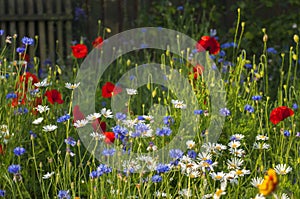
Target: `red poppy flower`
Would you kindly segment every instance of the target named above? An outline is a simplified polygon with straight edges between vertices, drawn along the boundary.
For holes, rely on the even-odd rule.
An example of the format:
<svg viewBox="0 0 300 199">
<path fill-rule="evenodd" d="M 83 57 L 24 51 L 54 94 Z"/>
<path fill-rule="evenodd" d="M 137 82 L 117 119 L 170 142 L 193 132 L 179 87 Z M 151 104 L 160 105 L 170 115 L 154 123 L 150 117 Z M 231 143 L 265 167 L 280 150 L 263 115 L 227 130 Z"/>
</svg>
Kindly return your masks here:
<svg viewBox="0 0 300 199">
<path fill-rule="evenodd" d="M 103 40 L 104 39 L 100 36 L 98 36 L 92 43 L 93 47 L 95 48 L 98 47 L 96 48 L 101 48 Z"/>
<path fill-rule="evenodd" d="M 110 98 L 114 95 L 118 94 L 118 93 L 122 92 L 122 89 L 120 87 L 116 86 L 112 83 L 111 82 L 107 82 L 102 88 L 102 96 L 105 98 Z"/>
<path fill-rule="evenodd" d="M 204 67 L 202 65 L 198 64 L 194 67 L 193 66 L 194 78 L 195 79 L 199 78 L 197 77 L 200 76 L 201 76 L 204 70 Z"/>
<path fill-rule="evenodd" d="M 74 46 L 71 46 L 73 55 L 76 58 L 82 58 L 86 57 L 86 56 L 88 53 L 88 49 L 86 45 L 82 44 L 78 44 Z"/>
<path fill-rule="evenodd" d="M 27 91 L 28 85 L 29 87 L 28 82 L 31 82 L 31 86 L 32 85 L 39 82 L 39 80 L 37 76 L 29 72 L 26 72 L 26 73 L 20 76 L 20 79 L 18 83 L 17 84 L 16 89 L 21 89 L 22 91 L 23 86 L 22 88 L 23 84 L 25 87 L 25 91 Z"/>
<path fill-rule="evenodd" d="M 2 145 L 0 143 L 0 155 L 3 155 L 4 153 L 4 151 Z"/>
<path fill-rule="evenodd" d="M 21 59 L 29 63 L 30 61 L 30 56 L 27 54 L 22 53 L 21 55 Z M 23 64 L 23 66 L 24 66 L 24 65 Z"/>
<path fill-rule="evenodd" d="M 104 142 L 108 144 L 112 144 L 114 142 L 115 138 L 115 134 L 112 132 L 105 132 L 102 134 L 104 134 L 106 138 L 105 138 Z"/>
<path fill-rule="evenodd" d="M 214 54 L 215 55 L 219 53 L 220 49 L 220 45 L 218 41 L 213 37 L 207 36 L 202 36 L 201 38 L 196 45 L 196 47 L 198 50 L 199 51 L 205 51 L 203 50 L 209 51 L 210 54 Z"/>
<path fill-rule="evenodd" d="M 49 103 L 54 104 L 56 101 L 56 103 L 61 104 L 64 102 L 62 99 L 61 93 L 55 89 L 47 91 L 46 91 L 45 95 L 47 98 Z"/>
<path fill-rule="evenodd" d="M 270 115 L 270 121 L 275 125 L 286 118 L 293 115 L 294 113 L 295 112 L 291 109 L 285 106 L 281 106 L 279 107 L 278 107 L 272 110 L 271 114 Z"/>
<path fill-rule="evenodd" d="M 17 97 L 13 99 L 12 100 L 12 104 L 11 102 L 12 107 L 15 107 L 19 105 L 25 105 L 26 103 L 26 94 L 24 93 L 25 94 L 19 93 L 17 93 Z"/>
<path fill-rule="evenodd" d="M 98 119 L 92 122 L 92 125 L 95 132 L 99 132 L 99 131 L 101 127 L 102 132 L 105 132 L 106 130 L 106 123 L 102 121 L 98 118 Z"/>
<path fill-rule="evenodd" d="M 84 114 L 80 111 L 80 109 L 78 105 L 75 105 L 73 110 L 73 114 L 74 120 L 73 122 L 77 122 L 75 121 L 80 120 L 86 119 L 85 118 Z"/>
</svg>

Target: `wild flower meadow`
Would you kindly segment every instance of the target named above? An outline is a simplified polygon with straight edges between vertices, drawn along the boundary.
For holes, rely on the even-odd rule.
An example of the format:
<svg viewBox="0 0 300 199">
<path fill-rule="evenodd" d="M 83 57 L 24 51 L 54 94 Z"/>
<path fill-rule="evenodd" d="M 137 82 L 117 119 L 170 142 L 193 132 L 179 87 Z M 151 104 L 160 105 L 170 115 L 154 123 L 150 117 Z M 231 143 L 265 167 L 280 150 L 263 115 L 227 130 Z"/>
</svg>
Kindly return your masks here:
<svg viewBox="0 0 300 199">
<path fill-rule="evenodd" d="M 104 40 L 100 35 L 90 44 L 82 42 L 72 45 L 73 62 L 63 70 L 57 64 L 45 69 L 40 67 L 41 60 L 34 55 L 28 55 L 29 49 L 38 46 L 36 39 L 20 35 L 6 35 L 5 30 L 0 30 L 0 37 L 5 37 L 5 43 L 1 44 L 0 65 L 1 104 L 0 119 L 0 198 L 104 198 L 261 198 L 300 199 L 299 181 L 300 171 L 299 167 L 300 161 L 300 130 L 298 122 L 299 86 L 298 70 L 299 60 L 299 36 L 295 34 L 293 38 L 288 38 L 294 42 L 288 53 L 280 52 L 280 48 L 269 47 L 267 29 L 263 29 L 260 40 L 262 48 L 260 54 L 247 54 L 247 49 L 243 49 L 243 33 L 247 24 L 243 23 L 238 15 L 236 31 L 231 40 L 224 43 L 219 42 L 222 35 L 217 35 L 217 31 L 213 30 L 200 36 L 186 59 L 167 51 L 153 51 L 133 52 L 118 58 L 97 82 L 95 112 L 85 114 L 81 107 L 73 101 L 75 92 L 80 92 L 85 89 L 80 82 L 76 82 L 76 74 L 90 51 L 96 48 L 101 50 Z M 168 65 L 186 79 L 196 96 L 198 107 L 188 107 L 188 102 L 179 98 L 169 88 L 153 83 L 150 76 L 146 84 L 140 88 L 126 87 L 117 84 L 118 79 L 128 70 L 153 61 Z M 215 133 L 207 130 L 212 119 L 211 94 L 202 75 L 207 69 L 199 63 L 193 63 L 194 53 L 204 51 L 214 62 L 212 67 L 220 72 L 223 81 L 211 83 L 224 85 L 226 93 L 226 105 L 216 111 L 225 121 L 217 142 L 207 142 L 209 136 Z M 162 147 L 167 147 L 177 133 L 186 111 L 189 111 L 188 125 L 197 125 L 196 135 L 184 142 L 185 149 L 170 148 L 163 155 L 169 158 L 170 162 L 161 162 L 153 154 Z M 100 152 L 82 143 L 77 130 L 83 128 L 89 124 L 93 128 L 84 135 L 89 138 L 91 146 L 102 145 Z M 125 95 L 128 100 L 124 106 L 125 110 L 112 112 L 111 101 L 121 95 Z M 119 170 L 114 167 L 113 159 L 131 153 L 143 154 L 118 166 Z M 275 67 L 278 72 L 276 76 L 271 75 Z M 135 76 L 130 76 L 130 81 L 134 81 Z M 158 108 L 149 108 L 158 103 Z M 158 112 L 162 114 L 158 117 L 154 117 Z"/>
</svg>

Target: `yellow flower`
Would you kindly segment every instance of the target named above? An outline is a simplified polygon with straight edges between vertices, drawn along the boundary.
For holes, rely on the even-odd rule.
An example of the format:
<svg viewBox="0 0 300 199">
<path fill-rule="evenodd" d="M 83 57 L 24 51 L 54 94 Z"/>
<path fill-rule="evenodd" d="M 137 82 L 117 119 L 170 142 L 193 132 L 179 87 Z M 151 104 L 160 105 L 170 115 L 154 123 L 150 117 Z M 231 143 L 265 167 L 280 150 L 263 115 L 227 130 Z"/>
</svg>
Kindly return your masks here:
<svg viewBox="0 0 300 199">
<path fill-rule="evenodd" d="M 278 182 L 278 178 L 274 169 L 270 169 L 267 171 L 267 175 L 264 176 L 264 180 L 263 180 L 262 184 L 258 185 L 259 192 L 265 196 L 270 195 L 276 188 L 279 181 Z"/>
</svg>

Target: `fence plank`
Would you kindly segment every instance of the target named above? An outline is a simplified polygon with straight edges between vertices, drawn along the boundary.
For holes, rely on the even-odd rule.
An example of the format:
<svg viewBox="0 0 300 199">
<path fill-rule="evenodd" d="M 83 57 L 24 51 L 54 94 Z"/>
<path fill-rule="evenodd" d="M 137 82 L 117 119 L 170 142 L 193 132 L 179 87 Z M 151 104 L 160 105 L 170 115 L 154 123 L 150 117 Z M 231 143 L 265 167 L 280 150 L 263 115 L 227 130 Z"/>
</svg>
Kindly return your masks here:
<svg viewBox="0 0 300 199">
<path fill-rule="evenodd" d="M 1 29 L 5 31 L 5 32 L 4 34 L 2 37 L 1 35 L 0 40 L 1 38 L 0 42 L 1 42 L 0 44 L 4 44 L 5 38 L 5 36 L 3 36 L 6 35 L 7 33 L 6 26 L 6 22 L 5 22 L 1 20 L 0 21 L 1 24 L 0 29 Z M 0 0 L 0 13 L 5 13 L 5 3 L 4 1 L 6 0 Z"/>
<path fill-rule="evenodd" d="M 34 38 L 35 36 L 35 22 L 30 20 L 28 23 L 28 31 L 29 37 Z M 27 0 L 28 11 L 28 15 L 34 15 L 34 9 L 35 3 L 34 5 L 34 0 Z M 35 56 L 34 53 L 35 55 L 34 49 L 32 46 L 30 49 L 29 47 L 29 52 L 31 56 Z"/>
<path fill-rule="evenodd" d="M 21 21 L 17 23 L 18 27 L 18 33 L 19 37 L 21 37 L 25 36 L 26 32 L 25 31 L 25 22 Z M 17 14 L 21 16 L 24 16 L 24 0 L 17 0 L 17 2 L 16 2 L 18 6 L 17 7 Z"/>
<path fill-rule="evenodd" d="M 48 37 L 47 42 L 48 46 L 47 51 L 47 58 L 49 58 L 52 62 L 53 64 L 55 61 L 55 42 L 54 22 L 52 21 L 48 21 L 47 24 L 47 32 Z M 47 1 L 46 2 L 46 13 L 49 14 L 53 14 L 53 2 L 49 0 Z"/>
<path fill-rule="evenodd" d="M 46 38 L 45 23 L 44 21 L 40 21 L 38 22 L 39 40 L 39 55 L 41 64 L 42 66 L 42 62 L 44 62 L 46 58 Z M 38 8 L 37 11 L 38 14 L 43 14 L 44 10 L 44 8 L 43 1 L 39 0 L 36 0 L 37 8 Z"/>
<path fill-rule="evenodd" d="M 65 47 L 67 51 L 66 51 L 68 56 L 69 55 L 71 54 L 71 47 L 70 49 L 72 38 L 72 21 L 66 21 L 65 24 L 66 22 L 66 27 L 65 32 L 66 36 L 66 40 L 64 41 L 66 45 L 66 47 Z M 64 3 L 65 9 L 65 13 L 68 15 L 72 16 L 72 4 L 70 0 L 65 0 Z"/>
<path fill-rule="evenodd" d="M 15 12 L 16 5 L 15 7 L 15 0 L 12 0 L 8 1 L 8 14 L 13 15 L 17 14 Z M 9 26 L 9 34 L 12 35 L 16 33 L 17 33 L 16 26 L 16 22 L 11 22 Z"/>
<path fill-rule="evenodd" d="M 62 56 L 64 55 L 63 42 L 64 42 L 63 37 L 63 22 L 62 20 L 58 20 L 57 23 L 57 37 L 58 43 L 55 43 L 59 46 L 57 46 L 59 55 Z M 56 11 L 57 15 L 61 15 L 62 13 L 62 3 L 61 5 L 62 1 L 60 0 L 56 0 Z M 61 63 L 60 62 L 64 60 L 60 60 L 60 61 L 59 64 L 63 64 Z"/>
</svg>

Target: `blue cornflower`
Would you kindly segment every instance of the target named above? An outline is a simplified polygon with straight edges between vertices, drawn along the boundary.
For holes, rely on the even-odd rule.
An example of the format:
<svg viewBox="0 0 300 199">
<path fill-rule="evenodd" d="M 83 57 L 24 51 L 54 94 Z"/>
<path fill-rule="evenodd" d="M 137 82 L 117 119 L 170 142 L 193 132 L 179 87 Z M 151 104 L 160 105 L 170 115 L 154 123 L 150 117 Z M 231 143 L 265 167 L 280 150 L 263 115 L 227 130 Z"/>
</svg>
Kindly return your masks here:
<svg viewBox="0 0 300 199">
<path fill-rule="evenodd" d="M 71 197 L 68 190 L 60 190 L 58 194 L 58 198 L 61 199 L 70 199 Z"/>
<path fill-rule="evenodd" d="M 146 132 L 150 130 L 150 128 L 147 124 L 143 123 L 139 123 L 135 125 L 135 130 L 138 132 L 142 133 Z"/>
<path fill-rule="evenodd" d="M 292 106 L 293 109 L 296 110 L 298 109 L 298 106 L 295 102 Z"/>
<path fill-rule="evenodd" d="M 19 165 L 13 165 L 15 164 L 11 165 L 8 167 L 8 172 L 14 174 L 18 174 L 20 172 L 21 168 L 21 166 Z"/>
<path fill-rule="evenodd" d="M 0 29 L 0 35 L 1 37 L 4 33 L 4 30 Z"/>
<path fill-rule="evenodd" d="M 84 18 L 88 17 L 87 16 L 85 12 L 84 9 L 83 9 L 79 7 L 75 7 L 75 16 L 74 20 L 76 21 L 79 20 L 80 17 Z"/>
<path fill-rule="evenodd" d="M 145 120 L 144 116 L 138 116 L 137 119 L 140 120 Z"/>
<path fill-rule="evenodd" d="M 219 46 L 223 49 L 229 48 L 232 47 L 236 47 L 237 45 L 233 42 L 228 42 L 223 44 L 222 44 Z"/>
<path fill-rule="evenodd" d="M 52 64 L 52 61 L 48 58 L 46 59 L 45 60 L 43 63 L 44 66 L 50 66 L 51 68 Z"/>
<path fill-rule="evenodd" d="M 25 48 L 23 47 L 18 47 L 16 50 L 17 53 L 24 53 L 25 52 Z"/>
<path fill-rule="evenodd" d="M 105 107 L 107 103 L 104 101 L 101 102 L 102 107 Z"/>
<path fill-rule="evenodd" d="M 98 172 L 96 171 L 92 171 L 89 175 L 92 179 L 100 177 L 98 175 Z"/>
<path fill-rule="evenodd" d="M 16 156 L 21 156 L 22 155 L 26 152 L 25 148 L 21 147 L 16 147 L 13 151 Z"/>
<path fill-rule="evenodd" d="M 9 93 L 6 95 L 6 99 L 12 99 L 17 98 L 17 94 L 13 93 Z"/>
<path fill-rule="evenodd" d="M 172 130 L 168 127 L 163 127 L 162 129 L 158 128 L 157 127 L 156 134 L 156 135 L 161 136 L 169 136 L 172 132 Z"/>
<path fill-rule="evenodd" d="M 284 131 L 284 136 L 289 137 L 290 136 L 290 132 L 287 130 Z"/>
<path fill-rule="evenodd" d="M 229 110 L 226 108 L 221 108 L 219 112 L 222 116 L 229 116 L 231 114 Z"/>
<path fill-rule="evenodd" d="M 37 87 L 36 89 L 30 90 L 30 94 L 33 96 L 35 96 L 39 91 L 39 89 Z"/>
<path fill-rule="evenodd" d="M 67 115 L 64 115 L 58 118 L 57 121 L 59 123 L 65 122 L 66 121 L 70 119 L 70 115 L 69 114 L 65 114 Z"/>
<path fill-rule="evenodd" d="M 156 167 L 156 170 L 158 174 L 167 172 L 171 169 L 170 168 L 168 165 L 164 164 L 160 164 L 162 163 L 158 164 Z"/>
<path fill-rule="evenodd" d="M 267 52 L 273 54 L 277 54 L 277 50 L 276 50 L 272 47 L 271 47 L 267 49 Z"/>
<path fill-rule="evenodd" d="M 174 119 L 170 116 L 166 116 L 163 118 L 163 122 L 164 124 L 169 126 L 174 123 Z"/>
<path fill-rule="evenodd" d="M 179 11 L 181 11 L 185 8 L 182 6 L 178 6 L 177 9 Z"/>
<path fill-rule="evenodd" d="M 159 175 L 154 175 L 155 176 L 152 176 L 151 180 L 153 181 L 151 182 L 157 183 L 162 181 L 162 177 Z"/>
<path fill-rule="evenodd" d="M 147 29 L 145 28 L 141 28 L 141 32 L 145 33 L 146 31 L 147 33 Z"/>
<path fill-rule="evenodd" d="M 30 136 L 32 136 L 34 138 L 38 137 L 37 136 L 31 129 L 29 132 Z"/>
<path fill-rule="evenodd" d="M 189 155 L 187 156 L 193 159 L 195 159 L 197 157 L 197 153 L 193 150 L 189 150 L 187 154 Z"/>
<path fill-rule="evenodd" d="M 179 149 L 171 149 L 169 152 L 170 157 L 174 159 L 178 159 L 182 157 L 183 156 L 183 152 Z"/>
<path fill-rule="evenodd" d="M 123 140 L 128 134 L 128 130 L 124 127 L 118 125 L 112 128 L 112 129 L 115 134 L 115 137 L 121 140 Z"/>
<path fill-rule="evenodd" d="M 262 99 L 262 96 L 258 95 L 254 96 L 253 95 L 252 100 L 258 101 Z"/>
<path fill-rule="evenodd" d="M 194 110 L 194 113 L 195 115 L 199 115 L 203 114 L 203 110 L 199 109 L 201 110 Z"/>
<path fill-rule="evenodd" d="M 22 43 L 25 45 L 33 45 L 34 43 L 34 39 L 27 37 L 23 37 L 22 39 Z"/>
<path fill-rule="evenodd" d="M 225 60 L 222 58 L 220 58 L 217 60 L 219 64 L 220 63 L 221 63 Z"/>
<path fill-rule="evenodd" d="M 19 112 L 15 111 L 14 112 L 16 115 L 17 113 L 20 114 L 25 114 L 29 112 L 27 108 L 23 107 L 25 108 L 20 107 L 19 106 L 18 111 Z"/>
<path fill-rule="evenodd" d="M 127 116 L 126 115 L 126 114 L 119 112 L 117 113 L 116 114 L 116 119 L 119 120 L 125 120 Z"/>
<path fill-rule="evenodd" d="M 219 53 L 219 54 L 220 57 L 224 57 L 226 54 L 227 53 L 223 50 L 222 49 Z"/>
<path fill-rule="evenodd" d="M 105 149 L 102 151 L 102 155 L 107 156 L 113 156 L 116 150 L 113 148 L 111 149 Z"/>
<path fill-rule="evenodd" d="M 245 104 L 244 110 L 249 112 L 252 113 L 254 112 L 254 109 L 251 105 L 247 104 L 246 106 Z"/>
<path fill-rule="evenodd" d="M 74 138 L 70 137 L 69 136 L 66 140 L 65 138 L 65 143 L 71 145 L 71 146 L 75 146 L 77 142 L 76 142 Z"/>
<path fill-rule="evenodd" d="M 130 75 L 129 79 L 132 81 L 133 80 L 136 78 L 134 75 Z"/>
<path fill-rule="evenodd" d="M 97 171 L 99 175 L 100 176 L 104 174 L 106 174 L 112 172 L 112 168 L 111 168 L 104 164 L 100 164 L 97 168 Z"/>
<path fill-rule="evenodd" d="M 252 69 L 253 65 L 249 63 L 248 63 L 244 65 L 246 67 L 244 68 L 251 69 Z"/>
<path fill-rule="evenodd" d="M 5 192 L 7 191 L 3 190 L 0 189 L 0 197 L 4 197 L 5 196 Z"/>
</svg>

